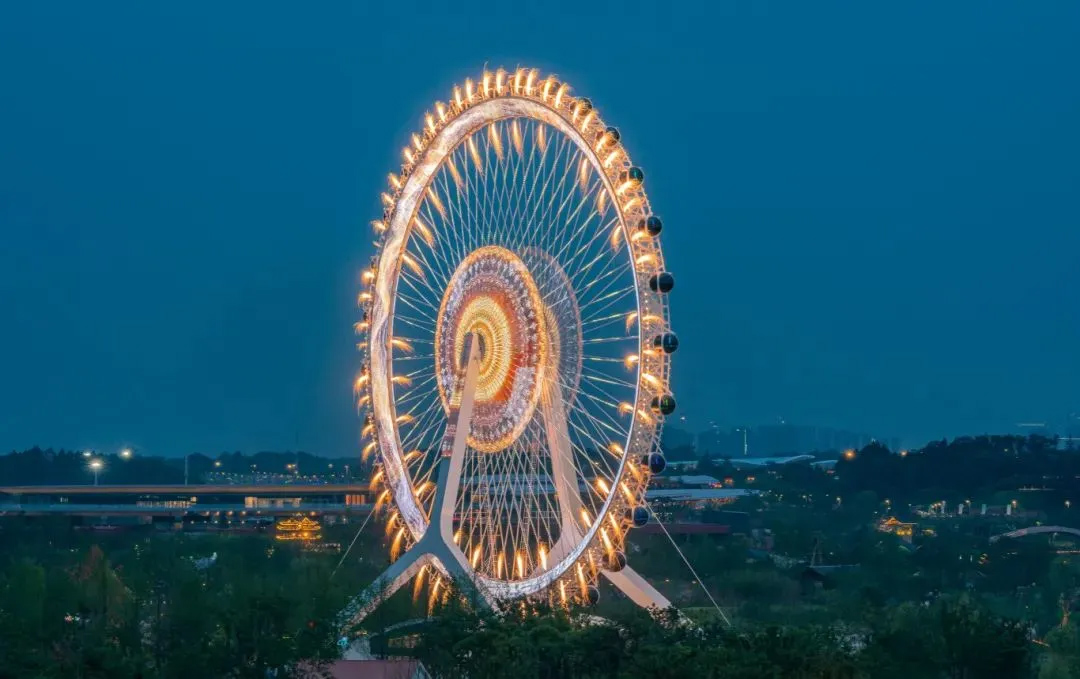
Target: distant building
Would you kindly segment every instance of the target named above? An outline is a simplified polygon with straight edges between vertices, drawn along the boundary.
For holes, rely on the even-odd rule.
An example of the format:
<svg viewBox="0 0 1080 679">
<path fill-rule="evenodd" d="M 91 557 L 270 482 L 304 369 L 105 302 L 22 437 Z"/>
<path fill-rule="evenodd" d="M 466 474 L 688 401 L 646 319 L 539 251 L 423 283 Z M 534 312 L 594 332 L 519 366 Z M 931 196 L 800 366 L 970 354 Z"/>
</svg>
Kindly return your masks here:
<svg viewBox="0 0 1080 679">
<path fill-rule="evenodd" d="M 895 534 L 906 542 L 911 543 L 917 524 L 901 522 L 894 517 L 887 517 L 879 522 L 877 526 L 877 530 L 888 533 Z"/>
<path fill-rule="evenodd" d="M 701 509 L 728 504 L 740 498 L 758 495 L 757 491 L 742 489 L 718 488 L 667 488 L 663 489 L 651 489 L 646 491 L 646 499 L 651 502 L 655 502 L 663 504 L 676 504 L 687 508 Z"/>
<path fill-rule="evenodd" d="M 708 475 L 674 475 L 670 476 L 663 475 L 652 478 L 652 487 L 668 487 L 677 486 L 682 487 L 717 488 L 723 485 L 719 479 Z"/>
</svg>

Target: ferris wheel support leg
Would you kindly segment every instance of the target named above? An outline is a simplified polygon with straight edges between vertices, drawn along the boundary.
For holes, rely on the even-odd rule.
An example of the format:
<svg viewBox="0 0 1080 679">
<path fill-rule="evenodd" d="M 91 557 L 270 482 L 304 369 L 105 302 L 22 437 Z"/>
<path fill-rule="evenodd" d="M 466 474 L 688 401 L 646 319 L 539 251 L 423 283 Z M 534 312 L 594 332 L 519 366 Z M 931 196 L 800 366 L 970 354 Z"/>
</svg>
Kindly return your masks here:
<svg viewBox="0 0 1080 679">
<path fill-rule="evenodd" d="M 385 571 L 358 596 L 353 599 L 341 614 L 342 628 L 347 629 L 357 624 L 401 588 L 425 566 L 432 565 L 432 555 L 424 550 L 417 549 L 416 545 L 391 564 Z"/>
<path fill-rule="evenodd" d="M 561 388 L 557 385 L 550 385 L 545 394 L 543 412 L 552 468 L 552 478 L 554 482 L 560 515 L 560 536 L 550 552 L 550 560 L 557 562 L 584 537 L 577 519 L 583 506 L 574 468 L 573 453 Z"/>
<path fill-rule="evenodd" d="M 346 628 L 355 625 L 418 573 L 423 566 L 430 565 L 463 588 L 476 590 L 468 592 L 473 603 L 493 607 L 493 602 L 486 593 L 470 579 L 468 560 L 453 540 L 453 516 L 460 484 L 467 441 L 471 426 L 475 391 L 481 356 L 479 344 L 471 334 L 466 340 L 466 360 L 451 402 L 450 412 L 442 443 L 433 509 L 433 520 L 419 540 L 397 560 L 362 594 L 351 602 L 342 615 Z"/>
<path fill-rule="evenodd" d="M 604 570 L 602 572 L 606 578 L 636 604 L 645 609 L 656 609 L 663 611 L 671 607 L 672 603 L 657 590 L 643 577 L 630 567 L 626 566 L 619 572 Z"/>
</svg>

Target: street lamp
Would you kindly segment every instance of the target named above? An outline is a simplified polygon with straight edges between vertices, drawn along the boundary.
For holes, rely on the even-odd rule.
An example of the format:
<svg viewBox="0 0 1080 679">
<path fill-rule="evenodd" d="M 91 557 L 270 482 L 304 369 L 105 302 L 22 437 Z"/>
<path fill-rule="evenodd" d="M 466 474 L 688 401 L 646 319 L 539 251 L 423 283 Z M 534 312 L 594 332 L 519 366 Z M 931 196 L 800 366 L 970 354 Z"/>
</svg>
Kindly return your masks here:
<svg viewBox="0 0 1080 679">
<path fill-rule="evenodd" d="M 129 448 L 124 448 L 119 453 L 119 457 L 126 460 L 131 458 L 133 454 L 132 450 Z"/>
<path fill-rule="evenodd" d="M 94 485 L 98 487 L 99 475 L 100 471 L 102 470 L 104 466 L 103 462 L 99 459 L 92 459 L 88 464 L 89 469 L 91 470 L 94 476 Z"/>
</svg>

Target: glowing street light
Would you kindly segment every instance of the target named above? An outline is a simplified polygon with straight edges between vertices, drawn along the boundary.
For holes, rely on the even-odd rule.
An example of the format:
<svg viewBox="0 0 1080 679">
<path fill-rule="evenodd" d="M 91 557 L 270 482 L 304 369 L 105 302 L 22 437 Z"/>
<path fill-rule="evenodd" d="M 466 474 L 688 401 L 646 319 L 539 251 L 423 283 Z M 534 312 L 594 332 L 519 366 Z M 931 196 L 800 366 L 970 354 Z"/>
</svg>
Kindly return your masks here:
<svg viewBox="0 0 1080 679">
<path fill-rule="evenodd" d="M 133 454 L 132 450 L 129 448 L 124 448 L 119 453 L 119 457 L 126 460 L 131 458 Z"/>
<path fill-rule="evenodd" d="M 101 459 L 92 459 L 88 464 L 89 469 L 91 470 L 94 476 L 94 484 L 95 486 L 99 485 L 99 472 L 103 469 L 104 465 Z"/>
<path fill-rule="evenodd" d="M 82 452 L 82 456 L 85 458 L 88 458 L 92 456 L 92 451 L 87 450 Z"/>
</svg>

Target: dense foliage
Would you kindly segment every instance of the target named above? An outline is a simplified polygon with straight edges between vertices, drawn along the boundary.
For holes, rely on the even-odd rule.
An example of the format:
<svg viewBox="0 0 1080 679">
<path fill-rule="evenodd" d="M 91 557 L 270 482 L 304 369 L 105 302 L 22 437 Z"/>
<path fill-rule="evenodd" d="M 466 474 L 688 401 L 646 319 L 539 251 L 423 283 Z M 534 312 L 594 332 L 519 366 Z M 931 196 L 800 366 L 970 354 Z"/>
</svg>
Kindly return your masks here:
<svg viewBox="0 0 1080 679">
<path fill-rule="evenodd" d="M 677 520 L 727 521 L 738 514 L 745 536 L 675 535 L 677 546 L 696 569 L 691 575 L 665 534 L 632 533 L 627 549 L 634 567 L 683 610 L 693 625 L 666 614 L 655 622 L 605 585 L 593 619 L 554 611 L 512 611 L 500 616 L 466 610 L 456 597 L 404 590 L 380 607 L 363 624 L 376 653 L 416 654 L 437 677 L 592 678 L 745 677 L 949 679 L 956 678 L 1080 679 L 1080 631 L 1073 615 L 1080 606 L 1080 542 L 1065 535 L 991 541 L 991 536 L 1038 522 L 1077 526 L 1067 500 L 1078 497 L 1079 456 L 1038 437 L 980 437 L 927 446 L 903 456 L 874 444 L 840 460 L 833 473 L 806 464 L 746 471 L 708 461 L 701 471 L 764 491 L 731 507 L 670 510 Z M 109 534 L 83 529 L 64 518 L 0 517 L 0 679 L 64 677 L 241 677 L 292 676 L 301 662 L 310 670 L 338 654 L 337 611 L 386 565 L 388 536 L 378 521 L 371 521 L 338 571 L 339 555 L 283 546 L 264 535 L 176 534 L 147 528 Z M 80 454 L 34 451 L 0 459 L 10 469 L 86 476 Z M 425 616 L 434 602 L 437 616 L 411 644 L 388 644 L 387 629 L 403 620 Z M 892 515 L 915 524 L 910 539 L 878 530 L 878 523 Z M 227 456 L 230 468 L 261 464 L 284 467 L 285 458 Z M 353 526 L 327 526 L 326 540 L 348 544 L 356 531 Z M 983 504 L 1011 507 L 1010 513 L 956 512 Z M 719 616 L 705 590 L 721 603 L 730 626 Z M 116 462 L 117 472 L 133 470 L 135 459 Z M 176 474 L 175 461 L 157 467 Z"/>
</svg>

